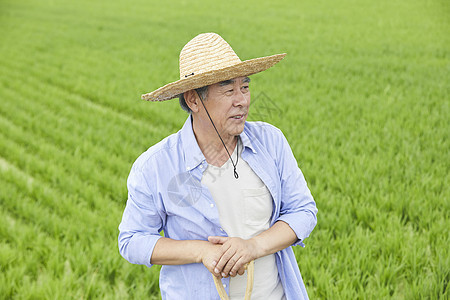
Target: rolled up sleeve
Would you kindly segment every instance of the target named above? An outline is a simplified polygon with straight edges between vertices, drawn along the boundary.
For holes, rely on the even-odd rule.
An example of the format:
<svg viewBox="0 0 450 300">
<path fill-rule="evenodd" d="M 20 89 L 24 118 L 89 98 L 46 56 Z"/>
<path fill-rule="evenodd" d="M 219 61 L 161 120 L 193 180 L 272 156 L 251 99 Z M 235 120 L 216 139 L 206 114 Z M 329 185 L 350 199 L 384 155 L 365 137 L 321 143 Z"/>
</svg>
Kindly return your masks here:
<svg viewBox="0 0 450 300">
<path fill-rule="evenodd" d="M 309 236 L 317 223 L 317 217 L 316 219 L 317 209 L 316 204 L 307 185 L 306 181 L 300 169 L 289 145 L 285 137 L 280 130 L 280 140 L 278 145 L 280 145 L 278 156 L 278 170 L 280 171 L 281 183 L 281 201 L 280 214 L 277 221 L 283 221 L 287 223 L 297 235 L 298 239 L 292 246 L 299 245 L 304 247 L 303 240 Z"/>
<path fill-rule="evenodd" d="M 140 264 L 152 267 L 150 260 L 156 243 L 161 237 L 160 233 L 162 229 L 165 216 L 157 208 L 153 194 L 150 190 L 144 174 L 137 167 L 133 166 L 127 181 L 128 193 L 128 199 L 119 228 L 118 246 L 120 254 L 129 262 L 135 264 Z"/>
</svg>

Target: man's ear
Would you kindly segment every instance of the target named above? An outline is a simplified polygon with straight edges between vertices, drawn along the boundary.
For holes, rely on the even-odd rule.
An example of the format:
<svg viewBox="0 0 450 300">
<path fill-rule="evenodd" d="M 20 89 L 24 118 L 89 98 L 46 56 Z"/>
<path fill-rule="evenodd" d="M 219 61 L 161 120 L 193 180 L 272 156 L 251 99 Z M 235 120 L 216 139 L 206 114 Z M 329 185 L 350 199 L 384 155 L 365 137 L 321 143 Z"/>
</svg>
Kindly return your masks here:
<svg viewBox="0 0 450 300">
<path fill-rule="evenodd" d="M 200 102 L 198 95 L 195 90 L 191 90 L 184 93 L 184 98 L 187 105 L 191 110 L 193 112 L 198 112 L 199 108 L 199 100 Z"/>
</svg>

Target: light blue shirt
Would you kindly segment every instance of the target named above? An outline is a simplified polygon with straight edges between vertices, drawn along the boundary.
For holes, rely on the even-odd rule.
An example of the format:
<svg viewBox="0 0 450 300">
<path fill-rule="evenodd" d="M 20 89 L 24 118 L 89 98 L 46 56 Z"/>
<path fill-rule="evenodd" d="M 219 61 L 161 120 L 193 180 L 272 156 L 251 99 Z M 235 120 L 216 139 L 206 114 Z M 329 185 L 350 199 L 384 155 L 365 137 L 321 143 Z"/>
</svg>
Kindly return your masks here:
<svg viewBox="0 0 450 300">
<path fill-rule="evenodd" d="M 144 265 L 151 267 L 150 259 L 155 245 L 164 230 L 165 237 L 177 240 L 207 240 L 208 236 L 228 236 L 221 227 L 218 210 L 208 188 L 200 183 L 207 163 L 193 133 L 191 118 L 189 116 L 182 129 L 151 147 L 138 158 L 133 165 L 128 180 L 128 199 L 119 230 L 119 249 L 122 256 L 131 263 Z M 303 241 L 311 233 L 317 222 L 316 216 L 317 208 L 301 171 L 285 137 L 280 130 L 269 124 L 261 122 L 246 122 L 244 130 L 240 136 L 243 146 L 241 156 L 266 185 L 273 198 L 273 210 L 271 225 L 280 220 L 285 221 L 294 231 L 299 239 L 292 245 L 304 246 Z M 220 299 L 210 272 L 201 263 L 194 264 L 162 266 L 160 274 L 160 287 L 162 299 L 188 299 Z M 291 246 L 275 254 L 279 275 L 287 299 L 308 299 L 307 293 Z M 229 277 L 222 279 L 228 293 Z"/>
</svg>

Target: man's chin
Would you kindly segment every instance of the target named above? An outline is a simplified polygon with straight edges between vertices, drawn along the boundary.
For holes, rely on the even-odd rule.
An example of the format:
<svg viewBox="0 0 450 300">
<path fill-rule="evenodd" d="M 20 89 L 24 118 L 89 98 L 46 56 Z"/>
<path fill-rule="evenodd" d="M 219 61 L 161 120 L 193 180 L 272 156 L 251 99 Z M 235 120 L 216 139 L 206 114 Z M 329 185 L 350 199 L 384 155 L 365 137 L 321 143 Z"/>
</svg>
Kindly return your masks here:
<svg viewBox="0 0 450 300">
<path fill-rule="evenodd" d="M 245 121 L 243 121 L 236 124 L 237 123 L 233 124 L 228 123 L 226 127 L 224 129 L 226 130 L 223 130 L 220 132 L 229 136 L 237 136 L 241 134 L 244 130 L 245 126 Z"/>
<path fill-rule="evenodd" d="M 244 127 L 245 127 L 243 123 L 242 125 L 238 126 L 236 126 L 236 129 L 235 127 L 232 133 L 233 135 L 238 136 L 244 131 Z"/>
</svg>

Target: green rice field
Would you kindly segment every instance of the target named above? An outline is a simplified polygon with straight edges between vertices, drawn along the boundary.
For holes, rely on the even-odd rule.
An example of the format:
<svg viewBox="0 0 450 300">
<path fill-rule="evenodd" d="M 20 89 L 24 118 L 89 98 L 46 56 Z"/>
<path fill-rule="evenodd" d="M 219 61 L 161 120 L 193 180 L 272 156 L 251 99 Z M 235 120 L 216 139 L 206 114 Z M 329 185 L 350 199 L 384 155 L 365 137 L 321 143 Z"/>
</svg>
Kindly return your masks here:
<svg viewBox="0 0 450 300">
<path fill-rule="evenodd" d="M 127 197 L 126 180 L 133 161 L 149 147 L 180 128 L 187 117 L 176 100 L 162 103 L 146 103 L 140 96 L 178 78 L 178 55 L 184 44 L 201 32 L 217 32 L 228 41 L 242 60 L 284 52 L 289 53 L 283 61 L 268 71 L 252 76 L 251 88 L 253 101 L 249 118 L 272 123 L 283 131 L 307 180 L 319 210 L 317 226 L 305 243 L 305 248 L 297 247 L 295 252 L 310 299 L 449 299 L 450 255 L 450 154 L 450 2 L 442 0 L 236 1 L 136 1 L 0 0 L 0 299 L 160 299 L 158 283 L 159 269 L 130 264 L 119 255 L 117 244 L 118 228 Z"/>
</svg>

